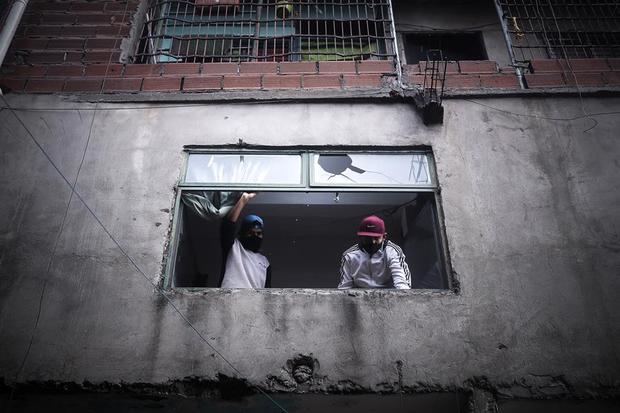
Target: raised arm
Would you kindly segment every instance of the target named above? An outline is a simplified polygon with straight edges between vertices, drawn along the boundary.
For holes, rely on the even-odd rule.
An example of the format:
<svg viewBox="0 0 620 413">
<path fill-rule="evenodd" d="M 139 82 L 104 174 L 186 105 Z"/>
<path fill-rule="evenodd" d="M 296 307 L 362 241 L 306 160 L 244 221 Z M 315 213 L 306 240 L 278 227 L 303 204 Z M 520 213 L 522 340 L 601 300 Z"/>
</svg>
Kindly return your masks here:
<svg viewBox="0 0 620 413">
<path fill-rule="evenodd" d="M 235 224 L 237 222 L 241 213 L 250 200 L 256 196 L 256 193 L 250 193 L 244 192 L 239 199 L 235 205 L 230 211 L 227 216 L 227 219 Z"/>
<path fill-rule="evenodd" d="M 244 192 L 235 205 L 222 220 L 220 230 L 220 241 L 222 252 L 222 259 L 223 265 L 225 265 L 228 254 L 234 242 L 236 234 L 236 223 L 242 211 L 247 204 L 256 194 L 254 193 L 246 193 Z M 222 273 L 222 279 L 223 277 L 223 271 Z"/>
</svg>

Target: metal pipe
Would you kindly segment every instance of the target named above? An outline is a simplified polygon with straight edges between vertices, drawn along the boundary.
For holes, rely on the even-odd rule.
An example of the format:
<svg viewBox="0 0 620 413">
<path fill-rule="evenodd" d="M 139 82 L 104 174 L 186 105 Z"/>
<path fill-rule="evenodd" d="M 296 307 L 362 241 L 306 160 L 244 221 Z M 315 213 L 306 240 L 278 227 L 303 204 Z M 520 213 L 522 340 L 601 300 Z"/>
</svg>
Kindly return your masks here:
<svg viewBox="0 0 620 413">
<path fill-rule="evenodd" d="M 395 53 L 396 64 L 397 74 L 397 80 L 399 87 L 403 90 L 416 90 L 415 88 L 411 88 L 403 83 L 402 77 L 403 75 L 402 71 L 400 55 L 399 50 L 399 46 L 397 43 L 397 35 L 395 19 L 392 4 L 392 0 L 389 0 L 389 14 L 391 21 L 390 27 L 393 41 L 392 47 Z"/>
<path fill-rule="evenodd" d="M 28 4 L 28 0 L 15 0 L 11 6 L 11 10 L 7 16 L 6 21 L 0 33 L 0 68 L 5 60 L 4 59 L 26 8 Z"/>
<path fill-rule="evenodd" d="M 495 5 L 497 13 L 499 18 L 506 43 L 509 54 L 514 68 L 518 78 L 521 89 L 526 89 L 525 84 L 523 72 L 521 67 L 519 66 L 513 51 L 512 43 L 509 32 L 508 27 L 506 23 L 505 14 L 499 0 L 495 0 Z"/>
</svg>

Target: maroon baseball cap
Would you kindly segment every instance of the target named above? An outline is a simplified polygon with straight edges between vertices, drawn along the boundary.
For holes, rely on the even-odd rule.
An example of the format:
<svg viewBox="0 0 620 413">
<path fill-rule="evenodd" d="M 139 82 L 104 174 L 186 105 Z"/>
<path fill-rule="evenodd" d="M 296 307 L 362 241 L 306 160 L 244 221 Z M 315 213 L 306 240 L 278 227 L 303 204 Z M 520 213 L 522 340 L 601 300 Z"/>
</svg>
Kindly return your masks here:
<svg viewBox="0 0 620 413">
<path fill-rule="evenodd" d="M 362 236 L 379 237 L 385 235 L 385 226 L 384 221 L 380 218 L 373 215 L 365 218 L 361 221 L 357 235 Z"/>
</svg>

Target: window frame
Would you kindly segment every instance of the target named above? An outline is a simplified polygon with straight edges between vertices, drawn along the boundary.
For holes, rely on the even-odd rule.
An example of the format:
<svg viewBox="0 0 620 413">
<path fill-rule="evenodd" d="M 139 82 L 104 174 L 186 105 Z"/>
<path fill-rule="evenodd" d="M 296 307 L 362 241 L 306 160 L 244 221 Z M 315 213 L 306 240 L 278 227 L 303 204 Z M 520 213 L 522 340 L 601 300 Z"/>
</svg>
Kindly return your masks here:
<svg viewBox="0 0 620 413">
<path fill-rule="evenodd" d="M 426 149 L 402 150 L 383 150 L 371 149 L 373 151 L 343 148 L 339 149 L 285 150 L 255 149 L 213 149 L 209 148 L 201 149 L 191 148 L 193 149 L 184 149 L 186 153 L 180 179 L 177 187 L 182 190 L 220 190 L 224 188 L 235 188 L 247 191 L 279 191 L 332 192 L 336 189 L 341 192 L 433 192 L 438 190 L 439 186 L 437 182 L 434 157 L 431 151 Z M 377 188 L 376 184 L 360 185 L 335 185 L 331 186 L 312 182 L 313 171 L 312 156 L 321 154 L 334 155 L 343 153 L 350 154 L 356 153 L 361 154 L 402 155 L 422 154 L 427 156 L 431 184 L 424 186 L 417 186 L 413 185 L 407 186 L 395 184 L 382 186 Z M 279 155 L 301 155 L 302 181 L 300 185 L 276 184 L 251 184 L 217 183 L 202 184 L 185 182 L 190 154 L 214 154 L 249 155 L 256 154 Z"/>
<path fill-rule="evenodd" d="M 223 188 L 230 188 L 261 191 L 270 190 L 286 190 L 290 188 L 294 188 L 299 189 L 307 187 L 308 175 L 307 177 L 308 164 L 308 158 L 302 151 L 283 151 L 251 150 L 227 150 L 206 149 L 202 150 L 186 150 L 186 154 L 184 160 L 184 166 L 181 178 L 179 182 L 178 187 L 182 189 L 203 190 L 220 190 Z M 238 155 L 242 154 L 247 155 L 259 154 L 270 155 L 301 155 L 301 182 L 298 184 L 262 184 L 222 183 L 211 183 L 207 185 L 199 183 L 187 183 L 185 180 L 187 176 L 189 157 L 192 154 L 207 154 L 230 155 Z"/>
<path fill-rule="evenodd" d="M 169 237 L 162 267 L 163 273 L 161 284 L 164 289 L 187 291 L 221 290 L 223 288 L 211 287 L 179 287 L 171 285 L 178 253 L 179 242 L 180 220 L 179 216 L 182 206 L 182 194 L 186 191 L 206 190 L 219 191 L 225 188 L 229 188 L 233 190 L 264 192 L 373 192 L 378 193 L 385 192 L 434 193 L 433 199 L 437 222 L 433 222 L 438 236 L 438 247 L 439 259 L 445 270 L 446 289 L 412 289 L 407 291 L 411 293 L 418 291 L 430 291 L 439 293 L 452 292 L 458 293 L 458 282 L 454 280 L 449 253 L 439 186 L 433 153 L 430 148 L 418 149 L 376 149 L 331 148 L 321 149 L 278 149 L 274 148 L 262 149 L 201 148 L 193 147 L 185 147 L 182 168 L 175 190 L 174 208 L 172 213 Z M 417 153 L 427 155 L 429 174 L 432 184 L 427 187 L 378 186 L 314 186 L 310 185 L 312 167 L 310 154 L 357 154 L 407 155 Z M 189 157 L 192 154 L 206 154 L 204 153 L 223 154 L 271 154 L 275 155 L 284 154 L 298 154 L 302 156 L 302 184 L 294 186 L 290 185 L 226 184 L 185 184 Z M 310 288 L 314 290 L 340 291 L 335 288 Z M 296 288 L 274 288 L 278 290 L 289 290 L 308 289 L 303 287 Z M 398 290 L 387 290 L 393 292 Z"/>
<path fill-rule="evenodd" d="M 307 153 L 308 157 L 309 175 L 308 187 L 315 190 L 323 189 L 329 191 L 347 192 L 347 190 L 356 190 L 353 192 L 360 192 L 360 188 L 365 190 L 362 192 L 431 192 L 437 188 L 436 174 L 434 168 L 434 160 L 430 151 L 376 151 L 370 152 L 366 151 L 332 150 L 319 150 L 317 151 L 310 151 Z M 317 155 L 343 154 L 341 153 L 352 154 L 362 154 L 375 155 L 380 153 L 382 155 L 413 155 L 418 154 L 427 156 L 428 174 L 431 181 L 429 185 L 414 185 L 384 184 L 377 188 L 377 184 L 357 185 L 331 185 L 314 182 L 314 162 L 312 162 L 314 156 Z"/>
</svg>

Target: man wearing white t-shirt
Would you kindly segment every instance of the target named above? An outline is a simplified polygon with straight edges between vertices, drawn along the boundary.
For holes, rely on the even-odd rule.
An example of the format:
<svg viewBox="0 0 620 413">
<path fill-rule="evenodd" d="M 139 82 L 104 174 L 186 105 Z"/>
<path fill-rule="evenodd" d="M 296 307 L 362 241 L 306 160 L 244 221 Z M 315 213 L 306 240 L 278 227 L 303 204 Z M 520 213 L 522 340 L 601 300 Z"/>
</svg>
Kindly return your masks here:
<svg viewBox="0 0 620 413">
<path fill-rule="evenodd" d="M 268 259 L 259 252 L 263 237 L 264 222 L 258 215 L 248 215 L 242 219 L 238 234 L 236 229 L 240 214 L 250 200 L 255 197 L 256 193 L 243 193 L 235 205 L 222 221 L 220 238 L 224 267 L 220 283 L 220 288 L 271 288 L 271 268 Z"/>
<path fill-rule="evenodd" d="M 340 270 L 341 278 L 338 289 L 360 288 L 386 288 L 411 289 L 411 278 L 408 266 L 405 260 L 405 255 L 400 247 L 387 239 L 384 221 L 376 216 L 370 216 L 363 219 L 360 224 L 358 232 L 359 242 L 345 251 L 342 256 Z"/>
</svg>

